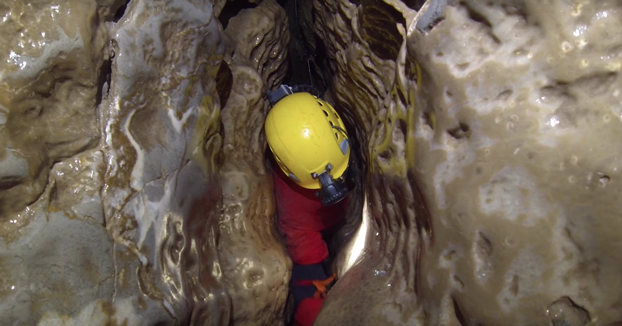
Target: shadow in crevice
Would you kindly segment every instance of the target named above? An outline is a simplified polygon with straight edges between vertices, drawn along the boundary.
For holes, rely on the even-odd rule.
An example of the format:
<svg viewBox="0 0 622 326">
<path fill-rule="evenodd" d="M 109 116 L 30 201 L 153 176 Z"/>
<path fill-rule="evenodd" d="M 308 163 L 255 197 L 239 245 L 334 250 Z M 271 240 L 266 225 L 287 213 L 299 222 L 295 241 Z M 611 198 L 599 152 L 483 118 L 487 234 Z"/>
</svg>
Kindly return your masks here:
<svg viewBox="0 0 622 326">
<path fill-rule="evenodd" d="M 351 154 L 348 170 L 346 172 L 346 178 L 350 192 L 348 196 L 349 200 L 344 222 L 334 234 L 327 242 L 331 256 L 331 263 L 337 255 L 339 251 L 354 235 L 360 226 L 363 208 L 365 186 L 368 166 L 368 162 L 365 139 L 361 125 L 354 113 L 346 109 L 335 106 L 343 121 L 348 132 Z"/>
<path fill-rule="evenodd" d="M 111 83 L 112 67 L 112 58 L 104 61 L 100 69 L 98 77 L 98 84 L 96 98 L 96 106 L 99 106 L 102 102 L 108 95 L 110 88 Z"/>
<path fill-rule="evenodd" d="M 119 22 L 120 20 L 124 15 L 130 0 L 127 0 L 118 8 L 116 10 L 112 20 L 115 23 Z"/>
<path fill-rule="evenodd" d="M 324 91 L 323 85 L 317 83 L 316 75 L 313 71 L 311 63 L 313 59 L 313 53 L 305 36 L 305 32 L 302 26 L 304 19 L 304 8 L 307 4 L 306 0 L 279 0 L 278 2 L 284 10 L 287 16 L 289 24 L 290 39 L 288 45 L 288 71 L 284 79 L 283 83 L 290 85 L 308 84 L 313 86 L 322 92 Z"/>
<path fill-rule="evenodd" d="M 245 9 L 255 8 L 258 4 L 245 0 L 235 0 L 233 1 L 227 1 L 224 7 L 218 17 L 220 23 L 221 23 L 223 30 L 226 28 L 230 19 L 238 15 L 239 12 Z"/>
</svg>

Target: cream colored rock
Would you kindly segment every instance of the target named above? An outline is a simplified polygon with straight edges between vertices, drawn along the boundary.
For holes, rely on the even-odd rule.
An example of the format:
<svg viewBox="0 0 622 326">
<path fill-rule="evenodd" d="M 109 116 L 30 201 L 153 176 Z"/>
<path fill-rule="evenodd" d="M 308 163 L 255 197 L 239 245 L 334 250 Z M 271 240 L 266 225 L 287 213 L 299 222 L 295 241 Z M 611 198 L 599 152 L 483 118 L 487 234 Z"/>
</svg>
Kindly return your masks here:
<svg viewBox="0 0 622 326">
<path fill-rule="evenodd" d="M 170 1 L 131 1 L 123 18 L 111 31 L 114 55 L 108 110 L 105 115 L 105 149 L 108 154 L 105 180 L 104 201 L 107 228 L 114 240 L 136 254 L 140 264 L 136 271 L 140 294 L 159 301 L 176 322 L 183 324 L 217 325 L 229 323 L 230 299 L 224 286 L 216 248 L 221 196 L 216 172 L 219 166 L 216 158 L 222 142 L 219 132 L 219 103 L 214 80 L 224 51 L 219 26 L 209 2 Z"/>
<path fill-rule="evenodd" d="M 100 138 L 96 107 L 99 69 L 107 57 L 106 48 L 107 31 L 104 25 L 99 23 L 96 3 L 87 1 L 64 1 L 60 2 L 38 1 L 31 2 L 11 1 L 0 4 L 0 31 L 3 36 L 0 46 L 3 50 L 0 54 L 0 123 L 0 185 L 0 224 L 4 235 L 16 231 L 16 224 L 24 224 L 28 221 L 8 222 L 12 217 L 37 199 L 46 188 L 50 167 L 56 162 L 96 146 Z M 58 129 L 59 124 L 65 127 Z"/>
<path fill-rule="evenodd" d="M 232 324 L 237 325 L 285 325 L 284 309 L 288 296 L 291 262 L 281 241 L 275 223 L 275 206 L 272 177 L 265 167 L 264 158 L 266 143 L 262 127 L 270 105 L 265 96 L 267 89 L 280 85 L 286 71 L 287 46 L 289 35 L 286 16 L 283 9 L 273 0 L 264 0 L 255 8 L 242 10 L 236 17 L 231 18 L 225 31 L 228 47 L 226 61 L 231 72 L 232 88 L 222 113 L 222 120 L 224 128 L 223 163 L 220 173 L 223 197 L 223 214 L 220 226 L 218 249 L 222 262 L 223 277 L 232 300 Z"/>
<path fill-rule="evenodd" d="M 370 141 L 372 183 L 368 187 L 371 222 L 364 259 L 346 273 L 332 291 L 316 323 L 325 325 L 349 323 L 363 325 L 602 325 L 622 320 L 620 271 L 619 236 L 622 225 L 617 217 L 621 151 L 616 142 L 622 134 L 619 94 L 622 83 L 620 79 L 619 34 L 621 8 L 617 2 L 466 1 L 446 8 L 439 19 L 417 25 L 415 13 L 398 2 L 374 3 L 363 0 L 356 9 L 342 10 L 352 16 L 325 14 L 317 20 L 334 22 L 315 25 L 331 53 L 336 97 L 341 108 L 359 110 L 364 129 L 375 125 Z M 323 2 L 315 8 L 351 8 L 351 2 Z M 384 35 L 391 42 L 382 50 L 373 35 Z M 391 7 L 402 13 L 404 25 L 395 16 Z M 360 24 L 364 21 L 375 21 L 379 24 Z"/>
<path fill-rule="evenodd" d="M 220 226 L 218 249 L 222 262 L 223 275 L 233 302 L 233 325 L 279 325 L 284 323 L 284 309 L 288 294 L 291 262 L 277 233 L 275 222 L 275 207 L 272 178 L 265 168 L 263 157 L 265 142 L 263 138 L 263 122 L 268 105 L 263 98 L 265 88 L 259 74 L 253 68 L 234 65 L 232 69 L 234 86 L 223 113 L 223 123 L 225 127 L 224 150 L 224 162 L 220 171 L 220 175 L 223 192 L 223 216 Z"/>
<path fill-rule="evenodd" d="M 433 275 L 441 283 L 456 277 L 463 283 L 453 299 L 466 318 L 487 324 L 501 318 L 512 324 L 544 324 L 554 320 L 545 313 L 553 303 L 566 296 L 574 303 L 566 309 L 583 309 L 589 314 L 590 326 L 622 320 L 621 300 L 622 284 L 617 278 L 622 257 L 613 250 L 619 241 L 615 235 L 622 227 L 615 215 L 620 208 L 616 203 L 616 179 L 620 179 L 619 164 L 622 152 L 615 142 L 622 132 L 618 97 L 622 83 L 619 78 L 620 58 L 615 56 L 615 47 L 622 45 L 622 40 L 610 33 L 619 27 L 620 6 L 615 1 L 586 4 L 555 2 L 547 4 L 535 2 L 518 3 L 511 6 L 481 6 L 475 3 L 447 8 L 444 21 L 430 31 L 428 35 L 413 34 L 411 51 L 422 47 L 434 49 L 428 57 L 416 56 L 425 74 L 451 77 L 442 82 L 438 79 L 422 88 L 422 96 L 435 99 L 421 105 L 423 111 L 434 110 L 437 122 L 434 132 L 420 128 L 418 145 L 427 141 L 434 154 L 417 161 L 422 170 L 436 164 L 435 173 L 425 180 L 426 187 L 434 192 L 432 215 L 439 214 L 434 226 L 436 243 L 446 243 L 445 248 L 432 250 L 430 258 L 455 249 L 456 254 L 445 268 L 439 268 L 430 259 L 424 260 L 422 274 Z M 424 283 L 423 291 L 438 296 L 437 286 Z M 463 30 L 461 39 L 451 37 L 457 29 Z M 477 46 L 466 46 L 468 40 L 477 40 Z M 573 325 L 584 325 L 571 319 L 567 319 Z M 481 299 L 474 305 L 472 295 Z M 545 12 L 559 13 L 551 18 Z M 469 196 L 465 187 L 473 191 Z"/>
<path fill-rule="evenodd" d="M 215 79 L 224 51 L 218 22 L 208 1 L 131 1 L 122 19 L 115 25 L 112 21 L 122 1 L 11 1 L 0 4 L 0 49 L 0 195 L 0 324 L 81 325 L 107 325 L 184 324 L 217 325 L 229 323 L 231 310 L 230 299 L 222 281 L 216 244 L 221 203 L 221 191 L 217 173 L 219 166 L 217 158 L 222 145 L 219 102 Z"/>
<path fill-rule="evenodd" d="M 250 9 L 242 9 L 236 17 L 231 18 L 225 31 L 228 47 L 228 54 L 233 62 L 249 65 L 260 74 L 266 88 L 270 90 L 280 85 L 287 72 L 287 46 L 290 38 L 287 18 L 283 9 L 273 0 L 261 1 L 257 7 Z"/>
<path fill-rule="evenodd" d="M 98 74 L 106 56 L 107 29 L 99 20 L 97 3 L 87 1 L 34 1 L 28 2 L 11 1 L 0 4 L 0 49 L 0 206 L 0 312 L 3 324 L 35 324 L 47 311 L 63 317 L 78 314 L 85 302 L 111 297 L 114 291 L 113 244 L 105 232 L 98 189 L 102 186 L 98 167 L 103 161 L 102 153 L 95 150 L 100 138 L 97 110 Z M 87 183 L 80 182 L 90 172 Z"/>
</svg>

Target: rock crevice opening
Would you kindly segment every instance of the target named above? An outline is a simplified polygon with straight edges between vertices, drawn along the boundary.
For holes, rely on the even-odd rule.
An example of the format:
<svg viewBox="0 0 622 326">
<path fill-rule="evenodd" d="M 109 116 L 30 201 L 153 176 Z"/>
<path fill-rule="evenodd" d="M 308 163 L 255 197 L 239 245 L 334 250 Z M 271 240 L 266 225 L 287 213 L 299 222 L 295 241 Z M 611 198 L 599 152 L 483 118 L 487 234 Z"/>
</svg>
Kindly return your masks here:
<svg viewBox="0 0 622 326">
<path fill-rule="evenodd" d="M 339 111 L 350 133 L 353 152 L 351 205 L 346 223 L 334 239 L 335 269 L 344 272 L 330 293 L 316 322 L 320 325 L 607 325 L 622 322 L 619 200 L 622 157 L 618 140 L 622 134 L 620 30 L 622 8 L 618 1 L 490 1 L 206 0 L 40 0 L 32 2 L 8 1 L 0 6 L 0 173 L 0 324 L 255 325 L 284 325 L 291 264 L 275 227 L 275 205 L 262 127 L 269 105 L 265 93 L 282 83 L 314 85 Z"/>
</svg>

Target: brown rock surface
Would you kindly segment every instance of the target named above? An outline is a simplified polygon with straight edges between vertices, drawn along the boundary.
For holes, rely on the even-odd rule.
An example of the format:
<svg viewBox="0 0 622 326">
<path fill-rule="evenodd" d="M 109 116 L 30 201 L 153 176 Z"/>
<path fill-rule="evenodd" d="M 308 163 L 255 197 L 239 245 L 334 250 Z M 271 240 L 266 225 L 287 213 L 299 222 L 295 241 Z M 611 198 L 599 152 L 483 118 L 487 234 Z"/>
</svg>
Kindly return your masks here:
<svg viewBox="0 0 622 326">
<path fill-rule="evenodd" d="M 264 0 L 255 8 L 243 10 L 230 20 L 225 31 L 228 41 L 227 69 L 231 71 L 232 87 L 222 114 L 224 129 L 223 154 L 223 164 L 219 172 L 223 195 L 223 211 L 220 227 L 218 249 L 222 262 L 223 276 L 232 300 L 232 324 L 237 325 L 279 325 L 284 323 L 283 311 L 288 295 L 291 262 L 277 232 L 275 224 L 275 206 L 272 179 L 264 164 L 264 155 L 266 147 L 263 125 L 270 104 L 265 97 L 266 91 L 280 84 L 286 71 L 287 44 L 289 40 L 286 16 L 283 9 L 273 0 Z"/>
<path fill-rule="evenodd" d="M 619 245 L 620 222 L 616 219 L 620 153 L 617 140 L 621 134 L 619 58 L 617 52 L 622 40 L 613 31 L 619 29 L 620 6 L 615 2 L 582 2 L 494 1 L 490 2 L 466 1 L 446 7 L 440 18 L 421 23 L 413 11 L 397 1 L 374 2 L 318 1 L 314 8 L 322 13 L 315 26 L 330 51 L 335 97 L 344 109 L 357 110 L 364 121 L 361 128 L 373 128 L 370 147 L 372 180 L 368 193 L 371 219 L 365 257 L 336 284 L 317 322 L 321 325 L 350 323 L 360 325 L 600 325 L 622 320 Z"/>
<path fill-rule="evenodd" d="M 337 270 L 343 271 L 316 323 L 322 325 L 603 325 L 622 321 L 622 295 L 619 204 L 622 150 L 618 144 L 622 131 L 620 31 L 622 8 L 618 1 L 460 1 L 446 7 L 446 1 L 396 1 L 300 0 L 302 34 L 309 39 L 314 64 L 329 88 L 327 94 L 349 123 L 356 125 L 357 146 L 367 167 L 360 183 L 367 187 L 360 245 L 354 237 L 338 257 Z M 265 147 L 261 124 L 269 107 L 263 94 L 284 80 L 289 36 L 284 10 L 273 0 L 249 1 L 223 25 L 217 20 L 227 1 L 185 0 L 125 1 L 12 1 L 0 3 L 0 313 L 0 324 L 81 325 L 127 324 L 282 325 L 291 264 L 276 233 L 271 178 L 263 163 Z"/>
<path fill-rule="evenodd" d="M 125 9 L 123 1 L 11 1 L 0 5 L 1 56 L 0 71 L 0 259 L 0 324 L 109 325 L 181 324 L 226 325 L 233 319 L 237 325 L 259 320 L 268 326 L 282 321 L 290 265 L 273 229 L 271 186 L 253 155 L 245 158 L 254 168 L 230 164 L 241 159 L 222 147 L 236 142 L 226 131 L 255 130 L 245 139 L 256 154 L 263 155 L 264 140 L 257 137 L 267 108 L 262 98 L 265 82 L 278 83 L 285 72 L 283 46 L 288 41 L 281 28 L 288 23 L 276 3 L 268 1 L 258 7 L 255 20 L 267 25 L 263 45 L 236 48 L 256 65 L 235 64 L 233 78 L 223 66 L 223 57 L 236 43 L 225 45 L 223 32 L 217 17 L 222 5 L 214 11 L 210 1 L 163 0 L 159 1 L 131 0 Z M 255 199 L 249 202 L 228 193 L 228 179 L 223 184 L 218 177 L 224 162 L 223 172 L 246 173 L 260 191 L 252 193 Z M 226 229 L 221 210 L 236 201 L 248 206 L 236 217 L 248 226 L 250 233 L 240 234 L 237 228 Z M 239 275 L 229 269 L 235 261 L 248 260 L 260 270 L 266 268 L 263 279 L 250 269 Z M 230 112 L 241 115 L 251 112 L 247 121 L 219 115 L 228 98 Z M 251 98 L 248 87 L 256 87 Z"/>
</svg>

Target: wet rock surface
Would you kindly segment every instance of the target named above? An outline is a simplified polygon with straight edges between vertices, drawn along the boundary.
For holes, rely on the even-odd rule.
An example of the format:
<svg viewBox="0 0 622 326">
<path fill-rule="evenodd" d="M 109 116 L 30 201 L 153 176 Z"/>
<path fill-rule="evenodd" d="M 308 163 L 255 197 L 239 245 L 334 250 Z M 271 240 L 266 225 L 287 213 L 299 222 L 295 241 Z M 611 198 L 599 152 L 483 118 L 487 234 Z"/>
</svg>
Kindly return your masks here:
<svg viewBox="0 0 622 326">
<path fill-rule="evenodd" d="M 622 227 L 616 218 L 619 170 L 620 150 L 616 140 L 621 133 L 619 61 L 617 52 L 621 39 L 611 34 L 621 9 L 615 2 L 589 3 L 559 2 L 463 1 L 446 7 L 424 22 L 400 1 L 377 3 L 338 1 L 319 1 L 314 8 L 323 13 L 314 26 L 329 48 L 335 96 L 341 108 L 358 111 L 365 129 L 372 130 L 370 141 L 372 181 L 368 189 L 371 220 L 366 254 L 361 262 L 346 273 L 332 291 L 318 320 L 319 325 L 339 324 L 354 319 L 362 325 L 534 325 L 597 325 L 620 321 L 621 312 L 617 231 Z M 380 35 L 388 42 L 386 47 L 378 47 Z M 392 16 L 394 24 L 364 23 L 386 21 Z M 401 47 L 391 45 L 402 37 Z"/>
<path fill-rule="evenodd" d="M 622 8 L 617 1 L 437 1 L 299 0 L 296 9 L 315 72 L 309 75 L 327 89 L 326 95 L 350 125 L 365 166 L 358 186 L 366 189 L 362 228 L 338 256 L 335 268 L 342 272 L 316 323 L 323 325 L 607 325 L 622 321 L 619 203 L 622 152 L 618 142 L 622 132 L 620 30 Z M 286 78 L 289 34 L 285 12 L 275 1 L 140 0 L 42 1 L 11 1 L 0 4 L 0 215 L 0 324 L 81 325 L 283 325 L 291 265 L 275 228 L 271 173 L 264 165 L 265 141 L 261 126 L 269 107 L 264 94 Z M 363 198 L 355 198 L 352 209 L 358 214 Z M 349 228 L 360 224 L 349 217 Z"/>
<path fill-rule="evenodd" d="M 281 241 L 275 226 L 275 203 L 271 172 L 267 171 L 264 162 L 266 143 L 263 131 L 263 123 L 269 108 L 269 102 L 265 97 L 266 91 L 280 85 L 286 73 L 287 46 L 289 39 L 287 20 L 284 10 L 274 1 L 262 1 L 258 6 L 240 11 L 237 15 L 229 20 L 225 33 L 231 50 L 225 58 L 232 75 L 232 87 L 221 116 L 224 128 L 223 149 L 223 163 L 219 171 L 223 200 L 223 212 L 220 224 L 218 249 L 222 262 L 223 277 L 232 301 L 233 307 L 231 324 L 236 325 L 275 325 L 284 324 L 283 310 L 288 296 L 290 273 L 292 264 Z"/>
<path fill-rule="evenodd" d="M 254 319 L 270 326 L 282 322 L 290 265 L 273 227 L 274 204 L 267 176 L 256 169 L 262 165 L 251 155 L 243 159 L 253 166 L 244 165 L 232 149 L 250 150 L 263 155 L 265 141 L 259 135 L 267 106 L 262 98 L 266 88 L 279 83 L 285 73 L 283 44 L 287 43 L 286 19 L 274 1 L 266 1 L 242 21 L 268 26 L 257 35 L 247 25 L 231 23 L 235 37 L 247 39 L 241 46 L 227 38 L 217 17 L 224 4 L 207 1 L 166 0 L 156 1 L 13 1 L 0 5 L 3 53 L 0 68 L 0 236 L 0 304 L 1 324 L 82 325 L 208 325 L 253 324 Z M 259 185 L 249 198 L 231 190 L 231 179 L 221 177 L 224 172 L 245 176 L 242 186 Z M 236 205 L 244 208 L 236 213 L 234 226 L 223 212 Z M 223 61 L 233 48 L 245 60 Z M 234 116 L 248 114 L 250 119 L 234 121 Z M 248 47 L 259 36 L 265 42 Z M 255 130 L 243 138 L 238 133 Z M 256 266 L 247 270 L 241 262 Z M 231 112 L 221 115 L 224 106 Z"/>
</svg>

